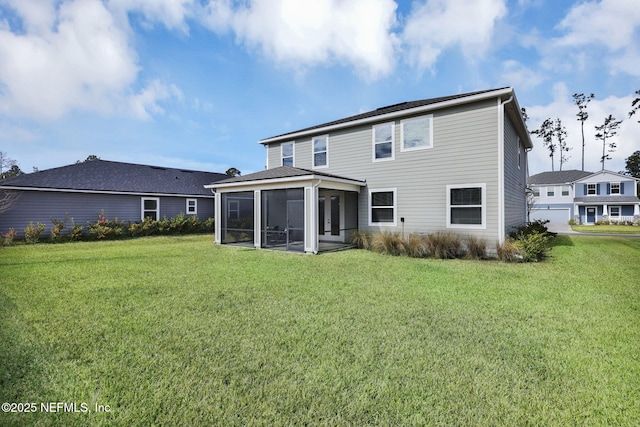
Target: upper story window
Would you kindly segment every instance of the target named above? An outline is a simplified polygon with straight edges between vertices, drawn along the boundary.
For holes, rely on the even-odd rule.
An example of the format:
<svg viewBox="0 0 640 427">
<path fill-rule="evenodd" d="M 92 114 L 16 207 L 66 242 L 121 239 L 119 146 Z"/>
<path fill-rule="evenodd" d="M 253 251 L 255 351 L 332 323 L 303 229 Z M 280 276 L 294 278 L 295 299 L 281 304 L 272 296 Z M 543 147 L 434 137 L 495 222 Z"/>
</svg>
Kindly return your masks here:
<svg viewBox="0 0 640 427">
<path fill-rule="evenodd" d="M 394 123 L 387 123 L 373 126 L 373 161 L 394 160 Z"/>
<path fill-rule="evenodd" d="M 197 214 L 197 199 L 186 199 L 186 211 L 188 215 L 193 215 Z"/>
<path fill-rule="evenodd" d="M 610 186 L 610 194 L 621 194 L 621 192 L 620 183 L 611 183 Z"/>
<path fill-rule="evenodd" d="M 570 186 L 562 186 L 562 196 L 569 196 L 570 194 Z"/>
<path fill-rule="evenodd" d="M 328 165 L 328 135 L 316 137 L 312 138 L 313 160 L 313 164 L 314 168 L 327 167 Z"/>
<path fill-rule="evenodd" d="M 401 151 L 407 151 L 431 148 L 433 147 L 433 135 L 432 126 L 433 116 L 431 115 L 402 120 L 401 123 Z"/>
<path fill-rule="evenodd" d="M 540 195 L 540 187 L 536 186 L 533 186 L 532 189 L 534 198 L 535 197 L 539 197 Z"/>
<path fill-rule="evenodd" d="M 587 188 L 587 195 L 596 195 L 597 193 L 597 184 L 586 184 Z"/>
<path fill-rule="evenodd" d="M 486 184 L 471 184 L 469 185 L 451 185 L 447 186 L 447 227 L 454 228 L 486 228 Z"/>
<path fill-rule="evenodd" d="M 547 187 L 547 197 L 554 197 L 555 195 L 555 187 Z"/>
<path fill-rule="evenodd" d="M 282 166 L 289 166 L 294 167 L 294 142 L 290 142 L 281 144 L 281 152 Z"/>
</svg>

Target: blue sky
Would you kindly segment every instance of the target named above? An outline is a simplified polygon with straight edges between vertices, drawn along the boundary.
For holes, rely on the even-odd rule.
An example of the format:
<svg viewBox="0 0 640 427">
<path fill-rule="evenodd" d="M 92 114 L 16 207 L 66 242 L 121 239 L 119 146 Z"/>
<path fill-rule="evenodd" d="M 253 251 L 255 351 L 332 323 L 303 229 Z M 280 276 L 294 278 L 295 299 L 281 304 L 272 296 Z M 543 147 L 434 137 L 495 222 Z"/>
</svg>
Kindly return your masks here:
<svg viewBox="0 0 640 427">
<path fill-rule="evenodd" d="M 585 125 L 587 170 L 600 171 L 601 142 L 594 140 L 595 128 L 610 114 L 624 121 L 615 140 L 618 147 L 604 167 L 616 171 L 624 170 L 625 158 L 640 148 L 640 117 L 628 118 L 635 91 L 640 89 L 640 8 L 635 0 L 568 1 L 518 0 L 424 0 L 418 1 L 366 0 L 83 0 L 0 0 L 0 150 L 17 161 L 24 172 L 66 165 L 94 154 L 102 159 L 222 172 L 234 166 L 245 174 L 265 168 L 265 152 L 258 140 L 399 102 L 507 86 L 514 86 L 520 105 L 530 113 L 529 128 L 536 129 L 545 118 L 559 117 L 567 129 L 571 152 L 563 169 L 581 169 L 580 129 L 572 93 L 594 93 L 597 97 L 588 105 L 589 118 Z M 551 159 L 536 138 L 530 157 L 530 174 L 551 170 Z"/>
</svg>

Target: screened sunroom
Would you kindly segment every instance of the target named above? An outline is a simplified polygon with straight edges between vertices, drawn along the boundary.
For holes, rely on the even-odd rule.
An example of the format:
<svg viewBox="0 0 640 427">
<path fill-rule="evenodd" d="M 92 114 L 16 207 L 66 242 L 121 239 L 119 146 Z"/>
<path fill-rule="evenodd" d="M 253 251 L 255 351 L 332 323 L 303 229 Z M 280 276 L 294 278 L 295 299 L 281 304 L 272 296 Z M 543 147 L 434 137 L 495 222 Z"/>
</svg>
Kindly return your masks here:
<svg viewBox="0 0 640 427">
<path fill-rule="evenodd" d="M 314 253 L 349 246 L 351 234 L 358 229 L 358 194 L 364 182 L 292 167 L 285 166 L 217 182 L 206 186 L 216 193 L 215 228 L 215 242 L 221 244 L 237 244 L 270 249 Z"/>
</svg>

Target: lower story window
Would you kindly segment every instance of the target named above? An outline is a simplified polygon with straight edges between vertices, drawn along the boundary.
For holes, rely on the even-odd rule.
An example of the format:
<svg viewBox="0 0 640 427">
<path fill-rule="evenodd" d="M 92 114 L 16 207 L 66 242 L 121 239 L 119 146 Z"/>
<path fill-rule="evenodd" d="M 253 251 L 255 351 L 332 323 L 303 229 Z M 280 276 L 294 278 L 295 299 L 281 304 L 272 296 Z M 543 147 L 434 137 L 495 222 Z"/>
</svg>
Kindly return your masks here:
<svg viewBox="0 0 640 427">
<path fill-rule="evenodd" d="M 369 221 L 370 225 L 396 225 L 396 189 L 383 189 L 381 190 L 371 190 L 369 194 Z"/>
<path fill-rule="evenodd" d="M 186 202 L 186 210 L 187 214 L 192 215 L 196 215 L 197 213 L 197 199 L 187 199 Z"/>
<path fill-rule="evenodd" d="M 471 184 L 469 185 L 451 185 L 447 186 L 447 226 L 454 228 L 486 228 L 486 184 Z"/>
<path fill-rule="evenodd" d="M 620 217 L 621 210 L 620 206 L 614 206 L 610 207 L 610 217 L 614 217 L 616 218 Z"/>
<path fill-rule="evenodd" d="M 159 206 L 160 202 L 159 198 L 142 198 L 142 206 L 141 219 L 150 218 L 154 220 L 158 220 L 159 216 Z"/>
</svg>

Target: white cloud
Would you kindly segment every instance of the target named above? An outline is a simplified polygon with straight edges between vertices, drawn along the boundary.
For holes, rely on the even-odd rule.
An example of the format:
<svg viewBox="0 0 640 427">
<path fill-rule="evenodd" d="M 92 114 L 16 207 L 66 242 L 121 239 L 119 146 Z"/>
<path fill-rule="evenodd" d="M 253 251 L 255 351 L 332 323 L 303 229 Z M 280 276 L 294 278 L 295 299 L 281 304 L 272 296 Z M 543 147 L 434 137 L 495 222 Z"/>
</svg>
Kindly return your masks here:
<svg viewBox="0 0 640 427">
<path fill-rule="evenodd" d="M 140 119 L 145 120 L 151 119 L 151 113 L 159 115 L 163 115 L 165 111 L 157 102 L 172 98 L 183 99 L 183 94 L 181 90 L 174 85 L 167 85 L 156 79 L 149 84 L 139 93 L 129 98 L 130 108 L 134 116 Z"/>
<path fill-rule="evenodd" d="M 394 53 L 395 37 L 391 31 L 395 23 L 396 2 L 389 0 L 317 0 L 313 2 L 304 2 L 297 0 L 252 0 L 234 8 L 229 0 L 211 0 L 203 10 L 207 13 L 201 20 L 216 32 L 233 31 L 240 42 L 250 47 L 257 47 L 267 56 L 277 62 L 300 68 L 333 62 L 344 63 L 355 68 L 360 74 L 372 79 L 387 75 L 392 71 L 395 62 Z"/>
<path fill-rule="evenodd" d="M 587 105 L 588 119 L 584 122 L 585 144 L 585 171 L 599 171 L 602 167 L 600 161 L 602 154 L 602 141 L 595 139 L 595 126 L 601 125 L 609 114 L 613 115 L 617 120 L 624 120 L 617 134 L 613 139 L 617 145 L 617 149 L 612 153 L 608 153 L 613 159 L 605 161 L 605 168 L 616 172 L 624 170 L 626 158 L 639 148 L 637 141 L 640 141 L 640 124 L 635 120 L 628 119 L 628 113 L 631 108 L 631 103 L 634 97 L 630 94 L 623 97 L 610 96 L 604 99 L 595 98 Z M 571 156 L 562 170 L 576 169 L 581 170 L 582 147 L 581 127 L 576 115 L 578 110 L 573 101 L 572 94 L 568 89 L 565 83 L 556 83 L 552 90 L 553 101 L 547 104 L 527 107 L 527 112 L 529 116 L 528 126 L 531 131 L 537 129 L 545 118 L 560 118 L 568 133 L 568 144 L 573 149 L 566 155 Z M 531 174 L 551 170 L 551 160 L 548 152 L 542 145 L 542 140 L 532 135 L 534 149 L 529 156 L 529 165 Z M 555 170 L 559 169 L 558 155 L 555 155 Z"/>
<path fill-rule="evenodd" d="M 146 20 L 142 22 L 148 27 L 152 27 L 157 22 L 161 22 L 167 29 L 176 29 L 184 32 L 188 32 L 188 27 L 186 20 L 190 15 L 193 4 L 193 0 L 108 0 L 108 8 L 118 14 L 124 22 L 127 20 L 127 14 L 131 12 L 139 12 Z"/>
<path fill-rule="evenodd" d="M 136 84 L 140 69 L 137 63 L 137 55 L 132 45 L 128 28 L 123 27 L 101 0 L 71 0 L 58 4 L 57 9 L 52 1 L 13 0 L 9 2 L 23 28 L 15 29 L 5 24 L 0 30 L 0 113 L 12 117 L 25 117 L 40 120 L 54 120 L 62 117 L 71 111 L 88 111 L 105 115 L 133 113 L 136 117 L 147 118 L 149 113 L 162 112 L 157 102 L 177 94 L 175 90 L 161 91 L 156 83 L 153 88 L 153 94 L 146 89 L 131 100 L 127 99 Z M 127 104 L 135 108 L 127 110 Z"/>
<path fill-rule="evenodd" d="M 536 87 L 538 85 L 543 81 L 543 76 L 519 62 L 514 60 L 507 60 L 502 63 L 501 68 L 501 81 L 503 85 L 520 88 L 524 90 L 529 90 Z"/>
<path fill-rule="evenodd" d="M 429 0 L 425 3 L 413 9 L 402 34 L 402 39 L 408 50 L 408 63 L 421 69 L 428 69 L 433 68 L 443 50 L 458 46 L 467 58 L 474 59 L 481 56 L 489 49 L 493 36 L 496 23 L 507 14 L 507 10 L 504 0 L 485 0 L 470 2 L 463 0 Z"/>
</svg>

